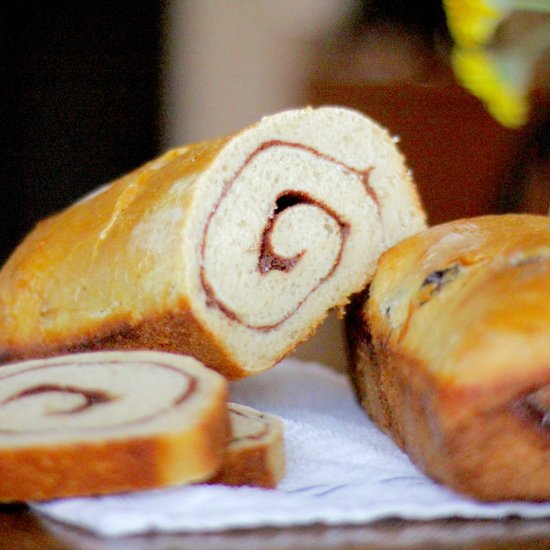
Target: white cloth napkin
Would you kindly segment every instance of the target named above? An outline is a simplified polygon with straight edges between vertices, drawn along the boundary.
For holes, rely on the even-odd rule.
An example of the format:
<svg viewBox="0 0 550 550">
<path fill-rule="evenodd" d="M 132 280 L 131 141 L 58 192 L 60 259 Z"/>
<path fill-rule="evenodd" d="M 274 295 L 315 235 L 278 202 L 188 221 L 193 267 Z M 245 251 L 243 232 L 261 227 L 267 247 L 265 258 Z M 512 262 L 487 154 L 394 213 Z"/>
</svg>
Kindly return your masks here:
<svg viewBox="0 0 550 550">
<path fill-rule="evenodd" d="M 319 365 L 289 358 L 272 370 L 253 378 L 231 384 L 231 400 L 279 415 L 284 421 L 287 456 L 287 475 L 277 490 L 200 485 L 97 498 L 75 498 L 34 505 L 34 510 L 51 518 L 91 530 L 104 536 L 120 536 L 155 531 L 211 531 L 268 526 L 292 526 L 319 523 L 331 525 L 363 523 L 389 517 L 412 519 L 431 519 L 447 517 L 478 518 L 501 518 L 512 515 L 530 518 L 550 517 L 550 503 L 526 503 L 514 502 L 490 504 L 478 503 L 458 495 L 426 478 L 410 461 L 368 418 L 357 404 L 346 377 Z"/>
</svg>

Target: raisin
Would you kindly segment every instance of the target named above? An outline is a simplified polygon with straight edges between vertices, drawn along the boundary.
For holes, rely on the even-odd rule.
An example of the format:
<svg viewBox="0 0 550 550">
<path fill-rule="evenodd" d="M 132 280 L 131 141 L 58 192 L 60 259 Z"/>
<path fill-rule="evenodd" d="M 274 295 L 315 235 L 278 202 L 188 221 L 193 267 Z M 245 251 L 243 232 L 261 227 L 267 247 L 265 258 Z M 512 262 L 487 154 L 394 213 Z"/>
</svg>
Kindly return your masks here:
<svg viewBox="0 0 550 550">
<path fill-rule="evenodd" d="M 461 266 L 457 263 L 447 268 L 435 271 L 431 273 L 425 278 L 420 287 L 420 293 L 419 300 L 421 306 L 441 291 L 443 287 L 455 279 L 459 274 L 461 270 Z"/>
</svg>

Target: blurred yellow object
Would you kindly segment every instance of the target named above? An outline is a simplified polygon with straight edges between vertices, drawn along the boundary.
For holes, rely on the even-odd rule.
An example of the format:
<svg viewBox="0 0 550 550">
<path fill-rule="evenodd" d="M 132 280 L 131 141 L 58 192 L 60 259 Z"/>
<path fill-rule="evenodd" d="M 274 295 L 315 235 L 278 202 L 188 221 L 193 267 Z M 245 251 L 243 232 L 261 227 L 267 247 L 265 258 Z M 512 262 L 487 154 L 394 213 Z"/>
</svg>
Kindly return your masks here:
<svg viewBox="0 0 550 550">
<path fill-rule="evenodd" d="M 527 120 L 529 108 L 528 96 L 529 88 L 525 76 L 526 71 L 520 68 L 514 71 L 512 60 L 500 59 L 494 54 L 482 49 L 463 49 L 455 47 L 452 53 L 452 61 L 454 72 L 463 86 L 480 99 L 494 118 L 504 126 L 511 128 L 521 127 Z"/>
<path fill-rule="evenodd" d="M 490 41 L 494 34 L 496 29 L 502 20 L 509 15 L 512 2 L 505 0 L 443 0 L 449 30 L 456 44 L 468 48 L 483 45 Z"/>
<path fill-rule="evenodd" d="M 495 39 L 497 28 L 516 11 L 539 13 L 550 12 L 550 0 L 443 0 L 449 30 L 454 42 L 451 61 L 456 76 L 463 86 L 482 101 L 493 117 L 504 126 L 511 128 L 518 128 L 527 122 L 529 111 L 529 95 L 534 68 L 540 55 L 550 46 L 550 26 L 542 20 L 532 23 L 526 32 L 518 34 L 506 43 Z"/>
</svg>

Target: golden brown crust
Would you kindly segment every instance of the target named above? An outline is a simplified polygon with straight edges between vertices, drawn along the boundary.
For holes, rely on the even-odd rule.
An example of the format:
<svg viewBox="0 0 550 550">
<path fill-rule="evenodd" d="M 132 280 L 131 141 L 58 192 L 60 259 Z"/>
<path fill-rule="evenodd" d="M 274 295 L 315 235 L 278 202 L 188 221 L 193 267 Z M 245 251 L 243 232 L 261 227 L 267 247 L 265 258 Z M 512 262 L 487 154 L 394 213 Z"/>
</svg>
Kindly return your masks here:
<svg viewBox="0 0 550 550">
<path fill-rule="evenodd" d="M 514 499 L 547 500 L 550 496 L 550 431 L 528 409 L 525 397 L 550 384 L 550 353 L 540 342 L 550 337 L 548 270 L 550 266 L 550 219 L 525 216 L 503 216 L 460 221 L 427 231 L 395 247 L 382 259 L 373 283 L 369 302 L 356 306 L 347 322 L 351 350 L 350 369 L 361 403 L 373 419 L 431 476 L 457 490 L 483 500 L 505 500 Z M 443 279 L 445 269 L 471 253 L 469 240 L 461 239 L 461 227 L 467 232 L 474 232 L 482 245 L 476 252 L 476 259 L 466 268 Z M 440 271 L 433 280 L 444 282 L 429 294 L 423 281 L 437 267 Z"/>
<path fill-rule="evenodd" d="M 224 456 L 226 446 L 230 438 L 230 428 L 225 402 L 214 404 L 202 424 L 192 432 L 146 437 L 110 441 L 84 442 L 78 444 L 32 447 L 0 450 L 0 469 L 2 476 L 0 487 L 0 502 L 35 501 L 66 497 L 108 494 L 149 489 L 208 479 L 218 468 Z M 180 461 L 183 454 L 186 462 Z"/>
<path fill-rule="evenodd" d="M 210 409 L 201 422 L 193 431 L 170 438 L 162 438 L 158 440 L 156 449 L 160 458 L 157 466 L 158 476 L 162 481 L 164 485 L 172 485 L 182 482 L 189 483 L 190 471 L 192 475 L 191 481 L 202 481 L 209 478 L 219 469 L 225 458 L 227 448 L 232 436 L 230 419 L 227 407 L 228 388 L 224 387 L 221 397 L 212 401 Z M 186 464 L 186 469 L 182 471 L 182 464 Z"/>
<path fill-rule="evenodd" d="M 275 459 L 271 456 L 273 451 L 269 446 L 263 444 L 242 449 L 234 453 L 227 453 L 221 469 L 209 482 L 213 484 L 221 484 L 235 486 L 253 486 L 267 488 L 272 488 L 276 487 L 282 476 L 281 467 L 274 468 L 273 463 Z"/>
<path fill-rule="evenodd" d="M 503 368 L 513 374 L 520 368 L 517 361 L 522 360 L 521 369 L 538 369 L 538 363 L 547 357 L 546 337 L 550 310 L 550 301 L 538 298 L 550 292 L 550 217 L 522 215 L 506 215 L 460 220 L 432 228 L 402 242 L 384 254 L 379 263 L 379 268 L 371 286 L 372 299 L 368 307 L 369 324 L 373 333 L 406 350 L 414 350 L 429 369 L 465 385 L 483 375 L 488 383 L 492 376 L 501 377 Z M 477 368 L 477 360 L 486 363 L 483 369 Z M 491 338 L 483 338 L 483 334 L 490 334 Z M 494 345 L 497 337 L 500 345 Z M 528 337 L 528 344 L 522 339 Z"/>
<path fill-rule="evenodd" d="M 129 319 L 121 320 L 110 319 L 108 323 L 103 323 L 99 330 L 89 330 L 90 334 L 81 334 L 76 337 L 60 338 L 38 346 L 22 346 L 4 349 L 0 356 L 3 363 L 34 358 L 55 356 L 86 351 L 135 350 L 147 349 L 192 355 L 209 367 L 219 372 L 229 380 L 237 379 L 246 375 L 242 368 L 225 350 L 218 340 L 197 318 L 190 309 L 186 301 L 182 300 L 175 311 L 152 316 L 133 323 Z"/>
<path fill-rule="evenodd" d="M 525 382 L 525 387 L 513 387 L 514 396 L 510 397 L 511 388 L 482 388 L 458 391 L 441 383 L 414 359 L 400 355 L 393 350 L 377 349 L 376 364 L 370 367 L 378 370 L 378 378 L 362 379 L 361 402 L 371 417 L 407 453 L 418 466 L 439 481 L 458 491 L 483 500 L 547 500 L 550 496 L 550 481 L 548 477 L 548 458 L 550 454 L 550 434 L 540 427 L 529 422 L 515 407 L 526 394 L 533 389 L 550 384 L 550 375 L 547 370 L 538 377 Z M 371 356 L 373 350 L 368 350 L 369 345 L 366 341 L 359 344 L 359 357 Z M 494 400 L 500 389 L 507 399 Z M 381 408 L 372 405 L 380 402 Z"/>
<path fill-rule="evenodd" d="M 5 361 L 48 356 L 86 350 L 156 349 L 193 354 L 233 378 L 242 376 L 241 370 L 209 331 L 204 328 L 189 308 L 188 289 L 180 288 L 185 266 L 177 249 L 160 254 L 143 253 L 139 262 L 135 262 L 135 229 L 160 210 L 169 212 L 188 207 L 192 200 L 192 178 L 210 164 L 228 138 L 222 138 L 171 151 L 114 182 L 92 199 L 79 202 L 59 214 L 42 221 L 19 246 L 0 272 L 0 358 Z M 177 200 L 169 197 L 176 184 L 180 185 Z M 155 293 L 147 292 L 144 287 L 153 284 Z M 174 234 L 182 230 L 179 221 Z M 156 229 L 164 230 L 161 223 Z"/>
<path fill-rule="evenodd" d="M 156 459 L 155 442 L 148 440 L 129 442 L 100 443 L 96 444 L 84 443 L 65 448 L 39 449 L 31 448 L 0 452 L 0 467 L 3 473 L 3 479 L 0 489 L 0 502 L 44 500 L 79 495 L 101 494 L 107 492 L 121 492 L 131 489 L 143 489 L 153 487 L 158 482 L 155 465 Z"/>
</svg>

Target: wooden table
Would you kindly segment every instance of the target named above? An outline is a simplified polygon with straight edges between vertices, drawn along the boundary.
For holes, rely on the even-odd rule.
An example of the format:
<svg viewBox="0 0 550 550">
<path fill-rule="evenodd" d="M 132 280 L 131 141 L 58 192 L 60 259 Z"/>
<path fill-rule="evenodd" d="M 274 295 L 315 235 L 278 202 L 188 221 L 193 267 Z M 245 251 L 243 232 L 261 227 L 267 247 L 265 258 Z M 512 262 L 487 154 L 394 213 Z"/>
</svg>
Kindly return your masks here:
<svg viewBox="0 0 550 550">
<path fill-rule="evenodd" d="M 477 549 L 481 550 L 504 549 L 550 549 L 550 520 L 529 520 L 511 519 L 504 521 L 479 521 L 451 520 L 427 522 L 410 522 L 398 520 L 386 520 L 362 526 L 328 528 L 323 526 L 314 526 L 292 529 L 267 529 L 198 534 L 155 534 L 133 537 L 103 539 L 84 531 L 68 527 L 36 516 L 23 506 L 0 506 L 0 550 L 60 550 L 77 549 L 110 550 L 176 550 L 180 549 L 199 550 L 230 550 L 274 549 L 278 550 L 373 549 L 430 549 Z"/>
</svg>

